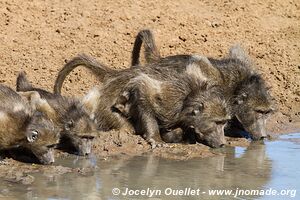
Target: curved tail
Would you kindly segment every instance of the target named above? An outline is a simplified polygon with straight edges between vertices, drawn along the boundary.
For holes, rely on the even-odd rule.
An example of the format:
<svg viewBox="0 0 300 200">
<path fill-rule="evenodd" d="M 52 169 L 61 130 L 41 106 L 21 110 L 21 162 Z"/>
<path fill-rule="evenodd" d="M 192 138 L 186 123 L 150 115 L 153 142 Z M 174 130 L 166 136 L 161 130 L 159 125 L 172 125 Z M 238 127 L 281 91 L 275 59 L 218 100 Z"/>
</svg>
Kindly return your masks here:
<svg viewBox="0 0 300 200">
<path fill-rule="evenodd" d="M 22 72 L 20 72 L 17 78 L 16 85 L 16 91 L 28 91 L 32 90 L 33 87 L 32 86 L 28 80 L 26 76 L 26 74 L 23 70 Z"/>
<path fill-rule="evenodd" d="M 94 59 L 84 54 L 80 54 L 74 58 L 67 63 L 65 65 L 60 71 L 55 82 L 54 89 L 54 93 L 56 94 L 60 94 L 63 83 L 65 79 L 76 67 L 81 66 L 82 66 L 92 71 L 100 80 L 101 81 L 103 81 L 106 76 L 117 71 L 118 70 L 112 69 L 98 62 Z"/>
<path fill-rule="evenodd" d="M 141 47 L 144 41 L 144 50 L 145 58 L 147 63 L 151 63 L 157 61 L 161 58 L 159 51 L 155 43 L 155 41 L 152 33 L 149 29 L 145 29 L 145 30 L 140 31 L 136 37 L 132 53 L 132 60 L 131 65 L 134 66 L 135 66 L 140 64 L 140 59 L 139 61 Z"/>
</svg>

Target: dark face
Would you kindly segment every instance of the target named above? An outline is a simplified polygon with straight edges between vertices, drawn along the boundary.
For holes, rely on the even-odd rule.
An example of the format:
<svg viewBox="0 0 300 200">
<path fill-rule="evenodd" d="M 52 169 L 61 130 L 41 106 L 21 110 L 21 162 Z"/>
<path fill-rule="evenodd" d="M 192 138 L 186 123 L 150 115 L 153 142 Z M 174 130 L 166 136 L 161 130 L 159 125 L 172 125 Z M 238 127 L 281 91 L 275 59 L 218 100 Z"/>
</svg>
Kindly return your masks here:
<svg viewBox="0 0 300 200">
<path fill-rule="evenodd" d="M 65 124 L 64 135 L 75 149 L 77 151 L 78 155 L 84 156 L 90 154 L 92 149 L 92 144 L 95 132 L 97 131 L 96 126 L 96 124 L 87 116 L 89 115 L 82 115 L 81 117 L 76 119 L 78 121 L 75 121 L 71 119 Z"/>
<path fill-rule="evenodd" d="M 42 164 L 50 164 L 54 162 L 54 160 L 55 162 L 53 149 L 59 141 L 59 130 L 57 130 L 54 126 L 53 122 L 51 121 L 42 114 L 40 113 L 35 113 L 32 118 L 27 128 L 26 133 L 28 144 L 27 142 L 26 147 L 30 149 L 33 153 L 39 160 Z"/>
<path fill-rule="evenodd" d="M 183 111 L 184 114 L 183 121 L 185 127 L 194 131 L 198 142 L 202 143 L 214 148 L 222 147 L 225 144 L 224 129 L 225 126 L 230 117 L 226 104 L 221 96 L 217 94 L 209 94 L 209 90 L 208 92 L 203 92 L 200 97 L 194 97 L 189 99 Z"/>
<path fill-rule="evenodd" d="M 237 119 L 241 124 L 244 129 L 249 133 L 253 140 L 257 140 L 265 138 L 267 136 L 266 129 L 266 123 L 268 118 L 274 111 L 274 107 L 272 103 L 271 98 L 263 82 L 260 78 L 255 76 L 251 78 L 246 84 L 242 86 L 235 98 L 233 104 L 233 111 Z"/>
</svg>

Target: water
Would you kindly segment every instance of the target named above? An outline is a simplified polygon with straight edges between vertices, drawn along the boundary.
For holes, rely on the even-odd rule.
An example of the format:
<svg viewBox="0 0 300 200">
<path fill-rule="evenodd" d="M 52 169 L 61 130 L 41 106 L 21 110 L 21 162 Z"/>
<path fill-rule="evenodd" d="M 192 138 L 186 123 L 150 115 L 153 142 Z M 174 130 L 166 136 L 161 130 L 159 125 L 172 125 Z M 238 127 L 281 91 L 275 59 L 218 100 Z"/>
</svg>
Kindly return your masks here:
<svg viewBox="0 0 300 200">
<path fill-rule="evenodd" d="M 2 191 L 6 191 L 6 195 L 10 199 L 82 199 L 149 199 L 151 195 L 150 190 L 157 194 L 150 199 L 233 199 L 236 192 L 245 192 L 237 195 L 235 199 L 300 199 L 300 180 L 300 159 L 299 155 L 300 145 L 300 134 L 291 134 L 282 136 L 277 141 L 269 141 L 264 144 L 258 143 L 254 143 L 248 148 L 237 147 L 233 148 L 227 148 L 217 151 L 224 151 L 225 155 L 202 159 L 197 159 L 186 161 L 176 161 L 161 159 L 150 155 L 130 158 L 125 158 L 111 159 L 107 161 L 84 158 L 71 158 L 58 160 L 58 164 L 70 167 L 76 167 L 99 166 L 94 171 L 83 175 L 76 173 L 70 173 L 62 175 L 52 176 L 48 176 L 44 174 L 33 174 L 35 178 L 33 185 L 27 186 L 19 184 L 8 184 L 4 182 L 1 183 Z M 146 194 L 140 195 L 126 196 L 121 194 L 114 196 L 112 193 L 113 187 L 116 193 L 120 191 L 122 193 L 126 192 L 126 188 L 141 193 L 143 189 Z M 232 195 L 213 196 L 209 196 L 209 190 L 222 190 L 232 191 Z M 250 190 L 256 190 L 265 194 L 260 193 L 249 195 Z M 282 195 L 270 195 L 273 191 L 282 192 Z M 178 196 L 178 190 L 182 190 L 183 195 Z M 172 191 L 174 195 L 169 195 Z M 194 193 L 190 192 L 194 189 Z"/>
</svg>

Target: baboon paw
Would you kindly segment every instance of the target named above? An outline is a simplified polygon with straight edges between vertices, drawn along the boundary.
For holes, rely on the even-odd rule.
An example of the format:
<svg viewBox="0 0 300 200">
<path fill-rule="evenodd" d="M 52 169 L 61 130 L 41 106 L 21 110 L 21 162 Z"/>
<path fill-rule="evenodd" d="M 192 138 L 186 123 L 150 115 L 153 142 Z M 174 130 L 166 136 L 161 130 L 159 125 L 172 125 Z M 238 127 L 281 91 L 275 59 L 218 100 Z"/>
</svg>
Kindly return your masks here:
<svg viewBox="0 0 300 200">
<path fill-rule="evenodd" d="M 163 147 L 167 148 L 170 147 L 169 144 L 165 143 L 163 143 Z"/>
<path fill-rule="evenodd" d="M 168 147 L 170 146 L 166 143 L 160 142 L 162 143 L 158 143 L 157 146 L 158 147 L 162 147 L 163 148 Z"/>
<path fill-rule="evenodd" d="M 168 147 L 168 144 L 167 144 L 163 142 L 157 142 L 153 139 L 149 139 L 148 141 L 151 146 L 151 149 L 159 148 L 164 147 Z"/>
<path fill-rule="evenodd" d="M 157 146 L 157 144 L 155 140 L 153 139 L 148 139 L 148 143 L 151 145 L 151 149 L 155 149 Z"/>
</svg>

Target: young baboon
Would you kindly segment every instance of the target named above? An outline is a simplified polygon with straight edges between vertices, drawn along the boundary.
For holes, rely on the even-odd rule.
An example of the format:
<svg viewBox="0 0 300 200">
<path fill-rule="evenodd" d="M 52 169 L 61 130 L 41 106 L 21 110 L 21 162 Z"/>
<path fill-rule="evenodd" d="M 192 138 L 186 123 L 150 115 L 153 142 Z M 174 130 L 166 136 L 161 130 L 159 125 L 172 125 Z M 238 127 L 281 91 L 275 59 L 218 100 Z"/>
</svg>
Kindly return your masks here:
<svg viewBox="0 0 300 200">
<path fill-rule="evenodd" d="M 237 125 L 248 132 L 253 139 L 256 140 L 266 137 L 266 121 L 269 115 L 275 111 L 271 97 L 263 80 L 259 74 L 253 70 L 253 65 L 243 49 L 236 45 L 230 49 L 228 57 L 221 59 L 207 58 L 203 56 L 191 55 L 180 55 L 170 56 L 163 58 L 160 56 L 154 41 L 152 33 L 148 29 L 140 32 L 136 40 L 132 57 L 132 64 L 135 65 L 139 63 L 139 55 L 142 41 L 146 42 L 145 49 L 146 61 L 151 62 L 142 67 L 138 67 L 143 73 L 150 74 L 160 72 L 171 71 L 179 73 L 185 73 L 204 81 L 207 81 L 209 85 L 215 85 L 220 86 L 227 100 L 230 100 L 230 106 L 233 117 L 229 127 Z M 102 80 L 111 77 L 117 76 L 120 72 L 116 70 L 110 69 L 102 66 L 93 59 L 83 55 L 79 55 L 67 64 L 61 71 L 56 81 L 54 89 L 56 93 L 60 93 L 63 81 L 70 72 L 78 66 L 81 65 L 91 70 Z M 98 73 L 99 68 L 103 68 L 105 72 Z M 230 135 L 231 131 L 229 130 L 225 133 Z M 136 67 L 131 70 L 135 71 Z M 163 69 L 158 70 L 159 67 Z"/>
<path fill-rule="evenodd" d="M 54 162 L 54 156 L 53 149 L 59 141 L 59 130 L 56 129 L 53 123 L 50 119 L 53 113 L 53 111 L 46 100 L 41 99 L 38 93 L 32 94 L 19 94 L 15 92 L 10 88 L 0 84 L 0 100 L 1 104 L 0 109 L 0 149 L 7 149 L 20 146 L 29 149 L 38 159 L 43 164 L 49 164 Z M 28 97 L 29 101 L 26 100 Z"/>
<path fill-rule="evenodd" d="M 230 108 L 233 117 L 229 127 L 237 126 L 245 130 L 249 133 L 253 140 L 257 140 L 266 137 L 266 121 L 269 115 L 275 111 L 274 106 L 270 95 L 261 76 L 252 70 L 247 57 L 243 57 L 238 47 L 235 47 L 230 50 L 229 58 L 226 58 L 219 60 L 211 58 L 207 59 L 203 57 L 187 55 L 177 56 L 172 56 L 162 59 L 158 62 L 150 63 L 143 67 L 138 67 L 138 69 L 147 74 L 156 74 L 161 77 L 166 71 L 171 71 L 179 73 L 186 73 L 194 77 L 199 77 L 199 79 L 207 81 L 209 85 L 218 85 L 222 89 L 226 99 L 230 100 Z M 98 77 L 103 80 L 119 75 L 121 71 L 104 68 L 100 65 L 98 65 L 90 58 L 85 55 L 79 55 L 74 60 L 78 60 L 77 64 L 72 65 L 72 61 L 66 64 L 61 72 L 68 72 L 80 65 L 82 65 L 92 70 L 98 67 L 107 72 Z M 55 93 L 60 93 L 63 81 L 67 74 L 68 73 L 60 73 L 56 81 L 55 88 Z M 231 135 L 231 131 L 230 129 L 226 131 L 226 135 Z M 137 70 L 135 67 L 132 71 Z M 127 71 L 131 69 L 126 69 Z"/>
<path fill-rule="evenodd" d="M 199 63 L 190 61 L 203 60 L 203 57 L 192 55 L 180 55 L 170 56 L 163 58 L 160 55 L 155 43 L 153 35 L 150 30 L 142 30 L 137 36 L 132 54 L 132 63 L 139 64 L 140 50 L 144 41 L 145 57 L 146 62 L 155 64 L 161 67 L 172 67 L 178 72 L 182 73 L 184 72 L 221 87 L 226 95 L 231 101 L 231 108 L 234 117 L 229 127 L 237 128 L 238 127 L 249 132 L 253 139 L 256 140 L 266 136 L 266 121 L 268 117 L 274 110 L 274 106 L 270 95 L 261 76 L 256 73 L 253 68 L 249 57 L 240 46 L 234 46 L 230 49 L 228 58 L 226 58 L 219 60 L 211 58 L 208 58 L 212 64 L 211 66 L 199 64 Z M 227 132 L 230 134 L 230 128 Z"/>
<path fill-rule="evenodd" d="M 46 99 L 49 104 L 55 112 L 52 119 L 56 126 L 60 128 L 61 132 L 61 140 L 59 146 L 61 148 L 69 150 L 75 148 L 76 152 L 80 155 L 87 155 L 91 153 L 92 145 L 92 140 L 96 131 L 96 125 L 90 118 L 86 111 L 83 107 L 80 101 L 72 98 L 68 98 L 57 94 L 53 94 L 45 90 L 38 88 L 33 87 L 28 81 L 24 72 L 21 72 L 17 79 L 17 91 L 24 91 L 22 92 L 34 91 L 38 92 L 43 99 Z"/>
<path fill-rule="evenodd" d="M 171 70 L 166 70 L 162 68 L 153 66 L 148 68 L 132 68 L 120 71 L 107 70 L 107 66 L 95 65 L 98 71 L 102 70 L 101 74 L 107 73 L 105 77 L 102 77 L 104 81 L 103 86 L 94 88 L 90 91 L 83 100 L 84 105 L 89 105 L 90 114 L 101 130 L 105 131 L 113 129 L 130 128 L 132 123 L 137 133 L 145 133 L 144 137 L 154 147 L 161 141 L 159 133 L 162 133 L 162 137 L 168 142 L 174 142 L 182 138 L 175 138 L 169 134 L 168 130 L 178 127 L 182 127 L 185 131 L 194 129 L 200 141 L 213 147 L 217 147 L 223 144 L 224 135 L 222 135 L 223 127 L 228 115 L 227 109 L 221 95 L 212 89 L 208 91 L 201 87 L 201 81 L 185 74 L 175 73 Z M 138 98 L 133 101 L 130 99 L 140 92 L 146 96 L 145 99 L 154 98 L 150 91 L 156 91 L 158 99 L 155 99 L 147 104 L 139 104 L 144 98 Z M 90 62 L 88 57 L 84 55 L 80 55 L 74 60 L 81 60 L 81 63 L 87 62 L 90 67 L 94 62 Z M 131 85 L 141 85 L 145 87 L 138 88 L 132 93 L 127 92 L 132 90 Z M 194 118 L 186 116 L 192 113 L 193 109 L 200 108 L 196 112 Z M 196 105 L 202 105 L 205 102 L 206 107 L 202 108 Z M 157 89 L 162 82 L 164 88 Z M 215 110 L 212 115 L 207 114 Z M 141 107 L 141 109 L 130 109 L 133 108 Z M 155 107 L 156 104 L 162 107 Z M 153 112 L 153 116 L 148 115 Z M 56 91 L 61 92 L 60 88 Z M 164 97 L 161 100 L 159 96 Z M 126 118 L 129 118 L 130 124 Z M 128 105 L 134 104 L 133 107 Z M 218 125 L 215 125 L 217 120 Z M 131 95 L 124 95 L 126 93 Z M 175 108 L 173 104 L 177 105 Z"/>
<path fill-rule="evenodd" d="M 145 74 L 141 74 L 130 80 L 121 93 L 114 106 L 118 110 L 132 122 L 135 128 L 137 133 L 144 133 L 144 138 L 151 143 L 154 148 L 158 141 L 159 143 L 161 135 L 166 142 L 177 142 L 182 140 L 184 136 L 190 132 L 195 134 L 197 141 L 205 144 L 211 147 L 219 147 L 225 144 L 224 133 L 224 126 L 230 118 L 229 112 L 223 97 L 216 88 L 207 88 L 207 85 L 198 79 L 185 75 L 175 76 L 169 74 L 169 79 L 163 81 L 155 79 Z M 180 131 L 178 137 L 174 137 L 178 128 L 184 131 L 183 136 Z M 173 130 L 171 135 L 169 130 Z"/>
<path fill-rule="evenodd" d="M 97 125 L 98 130 L 104 131 L 108 131 L 114 129 L 119 130 L 121 129 L 132 130 L 132 127 L 126 118 L 125 118 L 114 110 L 113 106 L 116 100 L 119 96 L 121 92 L 123 87 L 127 84 L 129 80 L 135 76 L 134 73 L 127 73 L 125 72 L 120 74 L 120 75 L 110 79 L 107 79 L 101 86 L 97 86 L 90 90 L 87 95 L 83 98 L 82 102 L 84 106 L 89 112 L 90 118 L 94 120 Z"/>
</svg>

